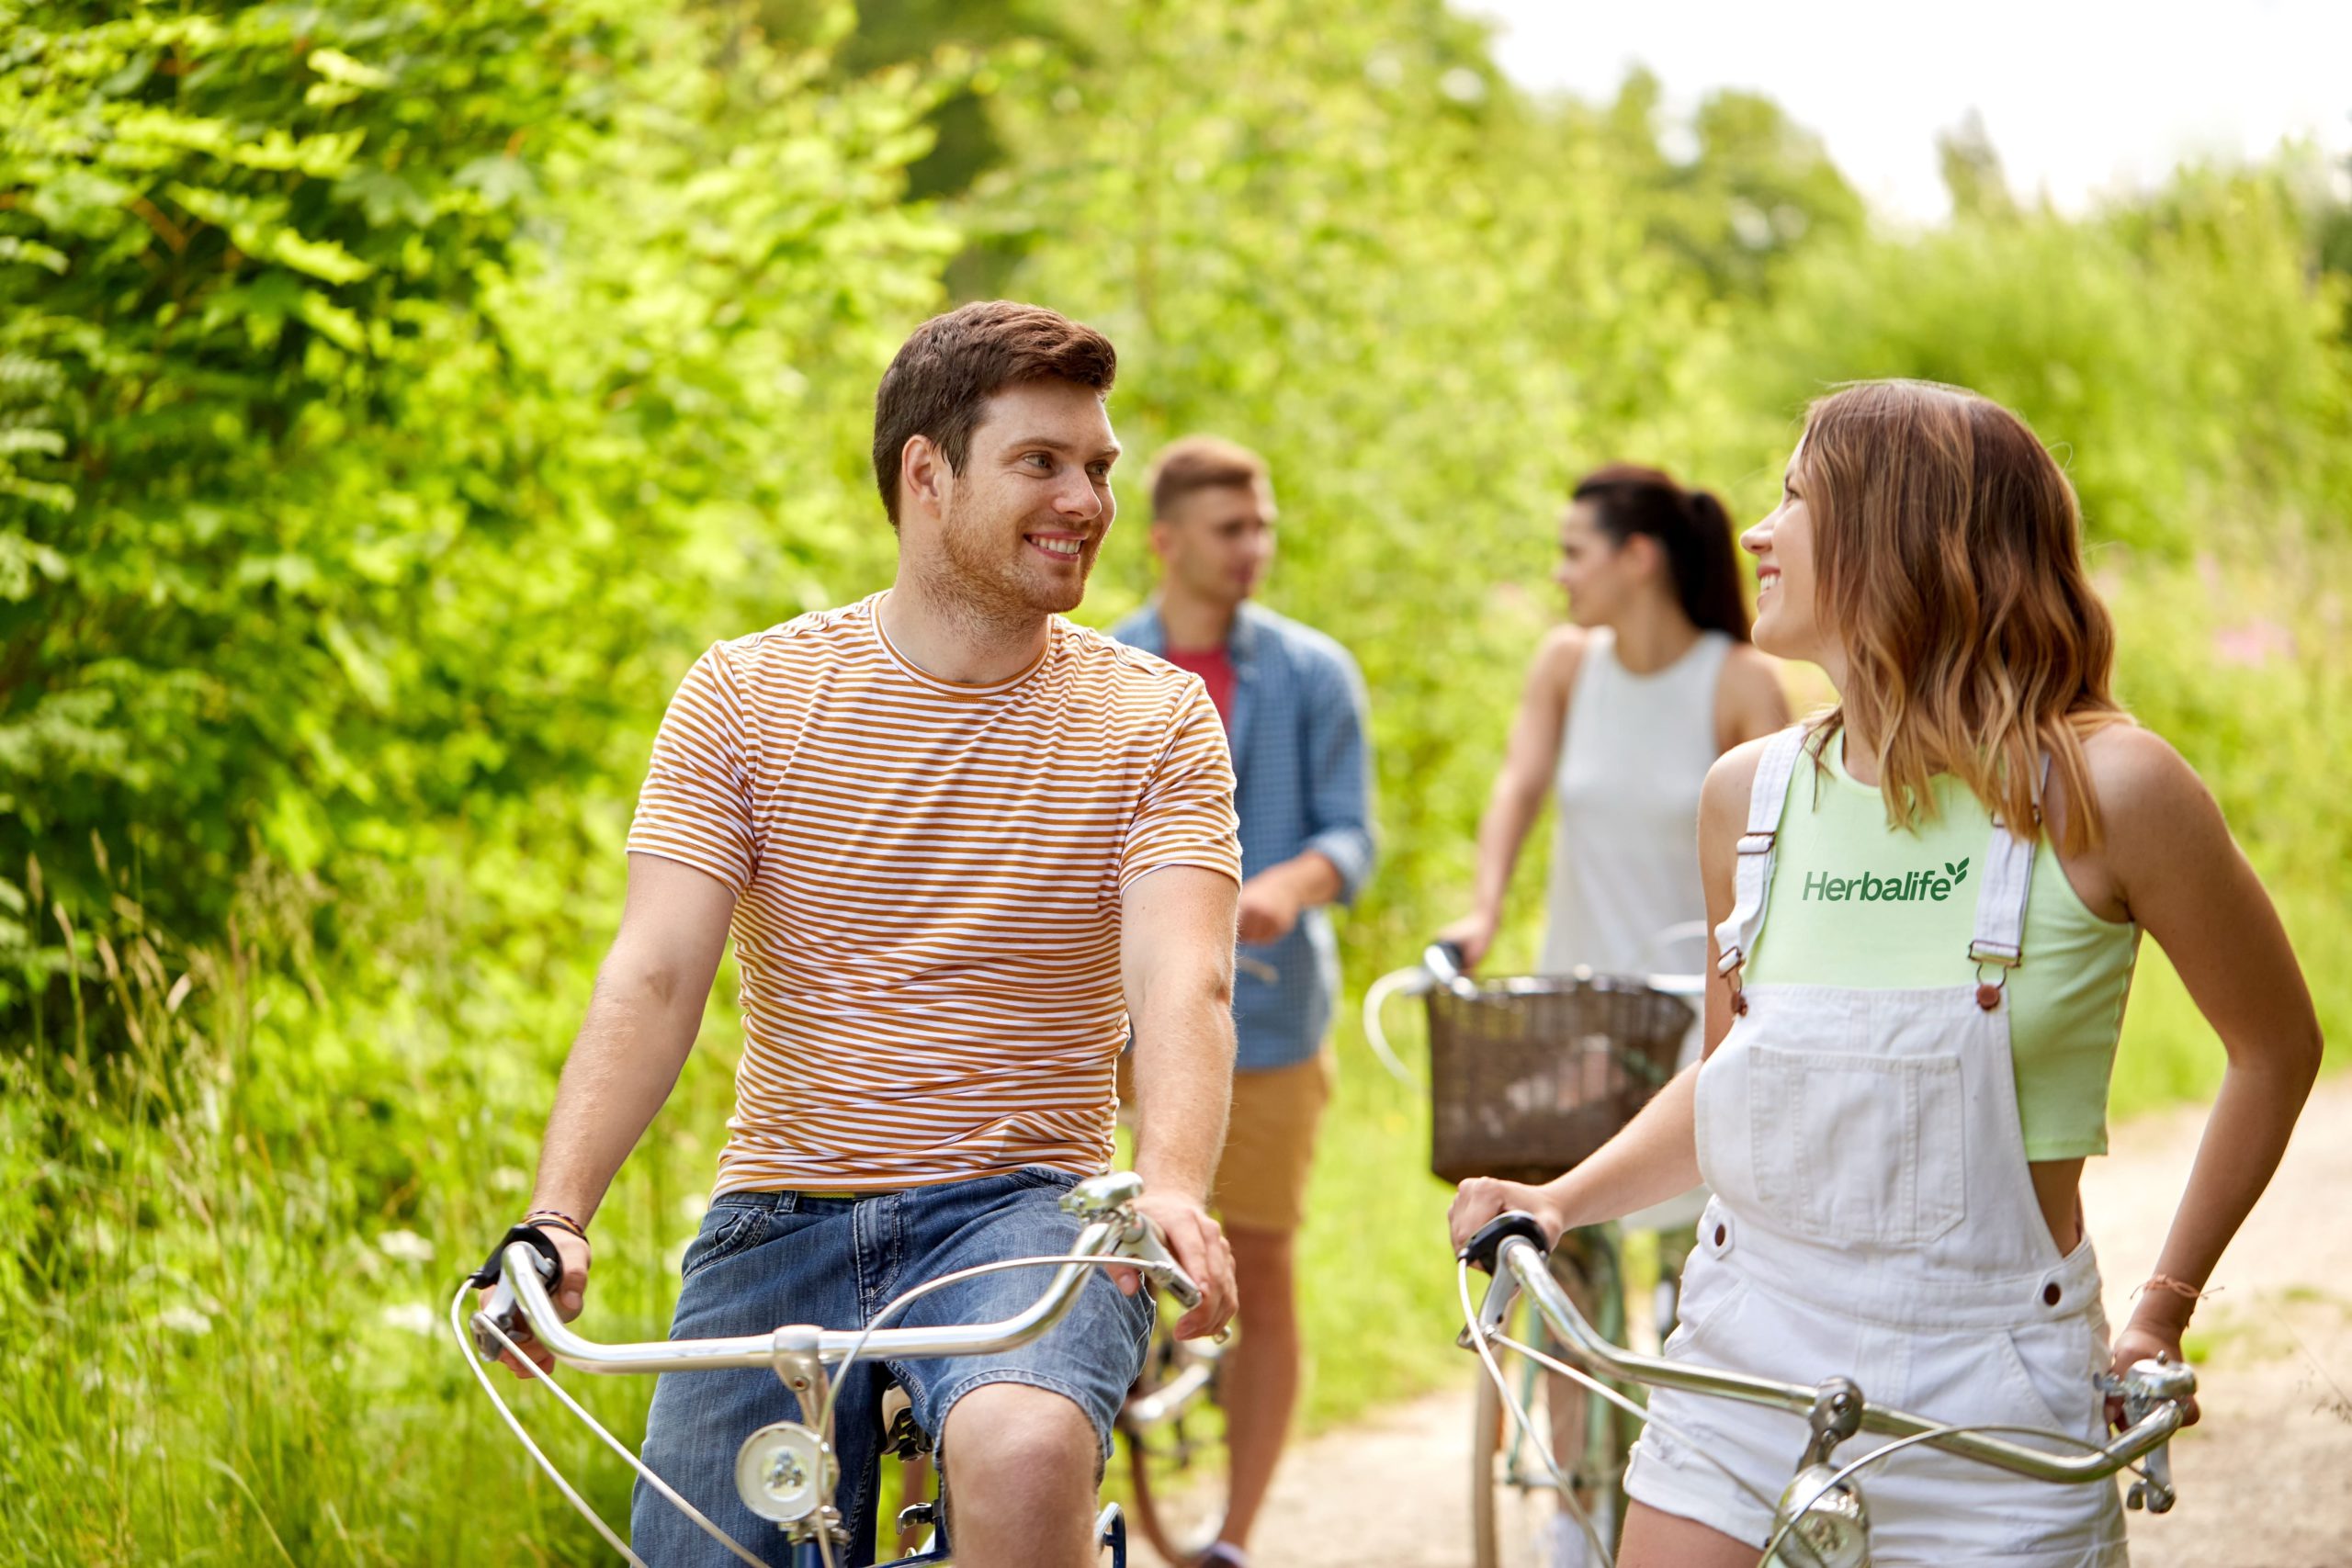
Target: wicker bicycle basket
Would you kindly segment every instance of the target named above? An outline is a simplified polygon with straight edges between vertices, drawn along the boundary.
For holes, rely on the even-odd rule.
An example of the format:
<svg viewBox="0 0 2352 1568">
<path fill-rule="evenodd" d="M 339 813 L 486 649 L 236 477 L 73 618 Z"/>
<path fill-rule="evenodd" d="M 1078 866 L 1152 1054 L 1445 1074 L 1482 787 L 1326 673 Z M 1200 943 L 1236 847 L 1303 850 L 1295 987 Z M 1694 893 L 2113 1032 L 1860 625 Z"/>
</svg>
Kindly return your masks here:
<svg viewBox="0 0 2352 1568">
<path fill-rule="evenodd" d="M 1687 1004 L 1634 979 L 1579 973 L 1572 976 L 1519 976 L 1479 980 L 1468 993 L 1439 987 L 1428 993 L 1432 1110 L 1431 1169 L 1448 1182 L 1486 1175 L 1531 1183 L 1548 1180 L 1588 1156 L 1622 1128 L 1675 1072 L 1683 1039 L 1695 1016 Z"/>
</svg>

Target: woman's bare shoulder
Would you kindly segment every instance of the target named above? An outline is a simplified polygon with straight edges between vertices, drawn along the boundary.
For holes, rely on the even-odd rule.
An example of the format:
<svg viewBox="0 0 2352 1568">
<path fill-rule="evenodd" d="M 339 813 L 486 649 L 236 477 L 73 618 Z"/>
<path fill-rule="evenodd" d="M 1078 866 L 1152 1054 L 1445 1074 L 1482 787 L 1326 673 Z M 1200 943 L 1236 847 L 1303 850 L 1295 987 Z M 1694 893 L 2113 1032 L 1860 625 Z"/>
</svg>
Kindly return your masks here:
<svg viewBox="0 0 2352 1568">
<path fill-rule="evenodd" d="M 1745 825 L 1747 805 L 1761 759 L 1775 737 L 1766 736 L 1742 742 L 1723 752 L 1711 766 L 1703 782 L 1702 795 L 1702 822 L 1712 823 L 1721 819 L 1732 823 L 1735 833 Z"/>
<path fill-rule="evenodd" d="M 2178 882 L 2188 867 L 2226 865 L 2238 858 L 2216 799 L 2194 769 L 2161 735 L 2131 723 L 2110 725 L 2083 739 L 2088 788 L 2098 806 L 2101 830 L 2098 846 L 2064 863 L 2086 906 L 2108 919 L 2136 918 L 2135 910 L 2152 896 Z M 2052 801 L 2051 825 L 2063 841 L 2071 804 L 2063 798 Z"/>
<path fill-rule="evenodd" d="M 1571 623 L 1559 625 L 1548 630 L 1539 643 L 1533 662 L 1541 669 L 1564 665 L 1572 669 L 1590 642 L 1591 634 L 1588 629 Z"/>
<path fill-rule="evenodd" d="M 1589 630 L 1569 623 L 1551 628 L 1540 641 L 1529 669 L 1528 683 L 1531 688 L 1550 692 L 1564 700 L 1573 682 L 1590 638 Z"/>
<path fill-rule="evenodd" d="M 2091 790 L 2102 813 L 2117 827 L 2137 826 L 2136 818 L 2170 814 L 2211 798 L 2210 793 L 2192 766 L 2161 735 L 2133 723 L 2109 724 L 2084 739 L 2083 749 Z"/>
</svg>

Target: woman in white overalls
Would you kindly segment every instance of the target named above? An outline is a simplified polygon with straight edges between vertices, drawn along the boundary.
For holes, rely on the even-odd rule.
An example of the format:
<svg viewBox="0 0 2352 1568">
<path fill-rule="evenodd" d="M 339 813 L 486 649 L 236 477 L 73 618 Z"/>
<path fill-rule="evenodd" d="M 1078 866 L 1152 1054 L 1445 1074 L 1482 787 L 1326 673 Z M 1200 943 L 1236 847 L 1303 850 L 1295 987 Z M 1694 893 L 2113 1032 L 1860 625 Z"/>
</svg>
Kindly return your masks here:
<svg viewBox="0 0 2352 1568">
<path fill-rule="evenodd" d="M 2276 914 L 2199 779 L 2162 739 L 2134 726 L 2109 696 L 2113 629 L 2083 570 L 2075 496 L 2023 422 L 1967 391 L 1914 383 L 1867 383 L 1815 404 L 1778 508 L 1742 539 L 1760 563 L 1757 645 L 1824 668 L 1841 699 L 1823 718 L 1728 753 L 1710 773 L 1700 808 L 1700 851 L 1721 981 L 1708 996 L 1708 1053 L 1591 1160 L 1547 1186 L 1465 1182 L 1451 1215 L 1457 1241 L 1504 1208 L 1528 1208 L 1554 1232 L 1639 1209 L 1704 1178 L 1714 1192 L 1686 1273 L 1675 1358 L 1801 1382 L 1849 1374 L 1871 1398 L 1948 1421 L 2016 1424 L 2098 1439 L 2108 1421 L 2096 1374 L 2147 1356 L 2173 1356 L 2209 1274 L 2275 1168 L 2315 1072 L 2322 1044 L 2308 993 Z M 2140 932 L 2154 936 L 2228 1052 L 2228 1069 L 2159 1264 L 2111 1347 L 2076 1194 L 2083 1157 L 2103 1151 L 2105 1088 Z M 1630 1471 L 1623 1568 L 1752 1568 L 1804 1439 L 1803 1420 L 1782 1413 L 1660 1391 Z M 2111 1568 L 2127 1561 L 2116 1489 L 2023 1481 L 1933 1451 L 1894 1456 L 1869 1482 L 1877 1562 L 1956 1568 Z"/>
</svg>

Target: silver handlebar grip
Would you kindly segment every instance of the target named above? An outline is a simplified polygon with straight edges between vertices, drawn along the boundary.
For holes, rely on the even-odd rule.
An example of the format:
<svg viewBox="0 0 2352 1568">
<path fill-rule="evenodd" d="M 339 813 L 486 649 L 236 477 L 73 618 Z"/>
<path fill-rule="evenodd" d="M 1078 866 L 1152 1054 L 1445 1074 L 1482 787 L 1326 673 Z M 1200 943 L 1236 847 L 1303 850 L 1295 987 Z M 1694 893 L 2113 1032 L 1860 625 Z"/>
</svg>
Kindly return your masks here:
<svg viewBox="0 0 2352 1568">
<path fill-rule="evenodd" d="M 1186 1273 L 1169 1252 L 1158 1226 L 1146 1216 L 1134 1213 L 1133 1204 L 1144 1192 L 1141 1180 L 1133 1171 L 1114 1171 L 1080 1180 L 1061 1201 L 1062 1209 L 1083 1219 L 1125 1223 L 1114 1250 L 1143 1264 L 1153 1265 L 1165 1288 L 1187 1310 L 1198 1305 L 1203 1297 L 1197 1283 Z"/>
<path fill-rule="evenodd" d="M 1204 1295 L 1196 1281 L 1182 1269 L 1167 1248 L 1159 1228 L 1148 1218 L 1137 1216 L 1135 1227 L 1122 1242 L 1119 1251 L 1148 1264 L 1158 1265 L 1159 1280 L 1176 1301 L 1187 1310 L 1199 1306 Z"/>
<path fill-rule="evenodd" d="M 526 1246 L 518 1252 L 510 1248 L 505 1261 L 508 1272 L 502 1272 L 487 1303 L 478 1310 L 469 1326 L 478 1356 L 485 1362 L 497 1362 L 503 1354 L 503 1345 L 482 1325 L 485 1319 L 511 1338 L 528 1325 L 509 1275 L 516 1258 L 526 1258 L 545 1287 L 553 1287 L 559 1273 L 556 1264 Z"/>
<path fill-rule="evenodd" d="M 2181 1406 L 2193 1398 L 2198 1385 L 2194 1369 L 2184 1363 L 2144 1359 L 2135 1361 L 2121 1379 L 2102 1378 L 2102 1387 L 2121 1396 L 2126 1428 L 2136 1427 L 2162 1405 Z M 2170 1472 L 2168 1446 L 2159 1446 L 2144 1455 L 2140 1477 L 2127 1490 L 2126 1507 L 2158 1514 L 2169 1511 L 2177 1496 Z"/>
</svg>

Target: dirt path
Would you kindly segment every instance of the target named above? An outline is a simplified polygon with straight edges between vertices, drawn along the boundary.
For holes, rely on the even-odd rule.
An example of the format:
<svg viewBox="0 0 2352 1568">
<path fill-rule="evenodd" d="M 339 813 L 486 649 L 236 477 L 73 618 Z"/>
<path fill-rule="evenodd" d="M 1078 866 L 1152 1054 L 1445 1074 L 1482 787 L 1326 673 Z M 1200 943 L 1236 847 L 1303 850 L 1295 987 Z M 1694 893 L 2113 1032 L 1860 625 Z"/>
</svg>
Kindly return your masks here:
<svg viewBox="0 0 2352 1568">
<path fill-rule="evenodd" d="M 2352 1077 L 2338 1076 L 2317 1090 L 2278 1178 L 2223 1260 L 2216 1280 L 2223 1292 L 2203 1307 L 2191 1353 L 2199 1359 L 2205 1420 L 2173 1444 L 2181 1503 L 2166 1517 L 2130 1516 L 2135 1568 L 2352 1568 Z M 1466 1568 L 1468 1367 L 1462 1387 L 1387 1410 L 1362 1425 L 1322 1436 L 1290 1455 L 1253 1546 L 1252 1560 L 1264 1568 Z M 2109 1283 L 2109 1315 L 2119 1325 L 2128 1314 L 2127 1291 L 2149 1272 L 2201 1132 L 2202 1111 L 2189 1108 L 2115 1128 L 2110 1156 L 2089 1164 L 2085 1198 Z"/>
</svg>

